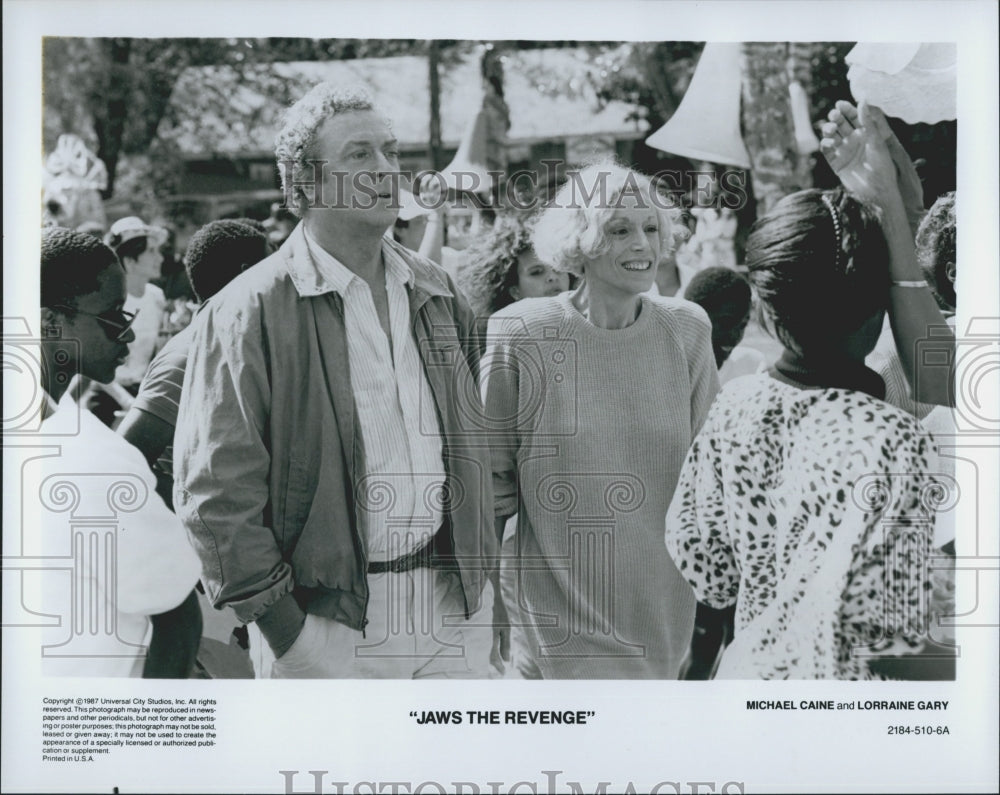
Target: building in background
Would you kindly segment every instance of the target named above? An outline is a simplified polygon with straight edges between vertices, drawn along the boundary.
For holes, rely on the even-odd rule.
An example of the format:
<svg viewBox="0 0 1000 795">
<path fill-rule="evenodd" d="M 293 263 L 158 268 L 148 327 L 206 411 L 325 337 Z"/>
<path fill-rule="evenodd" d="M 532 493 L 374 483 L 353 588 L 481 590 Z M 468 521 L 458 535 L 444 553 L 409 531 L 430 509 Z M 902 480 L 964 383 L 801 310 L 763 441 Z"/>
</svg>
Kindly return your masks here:
<svg viewBox="0 0 1000 795">
<path fill-rule="evenodd" d="M 197 223 L 228 215 L 265 214 L 270 203 L 282 199 L 272 148 L 284 106 L 278 97 L 286 93 L 292 101 L 318 82 L 365 84 L 390 118 L 400 145 L 402 171 L 412 174 L 433 167 L 429 150 L 430 100 L 427 59 L 421 55 L 318 62 L 270 63 L 264 81 L 282 84 L 278 92 L 259 86 L 231 67 L 190 67 L 178 78 L 169 109 L 158 133 L 178 149 L 184 166 L 172 205 Z M 561 170 L 604 154 L 614 154 L 630 162 L 633 146 L 648 135 L 648 127 L 638 106 L 619 100 L 601 101 L 588 78 L 593 60 L 582 47 L 512 51 L 503 53 L 504 98 L 509 109 L 510 124 L 505 143 L 508 175 L 525 169 L 539 185 L 553 175 L 542 161 L 559 161 Z M 483 89 L 478 55 L 470 54 L 441 70 L 440 91 L 441 134 L 445 163 L 453 158 L 467 129 L 483 104 Z"/>
</svg>

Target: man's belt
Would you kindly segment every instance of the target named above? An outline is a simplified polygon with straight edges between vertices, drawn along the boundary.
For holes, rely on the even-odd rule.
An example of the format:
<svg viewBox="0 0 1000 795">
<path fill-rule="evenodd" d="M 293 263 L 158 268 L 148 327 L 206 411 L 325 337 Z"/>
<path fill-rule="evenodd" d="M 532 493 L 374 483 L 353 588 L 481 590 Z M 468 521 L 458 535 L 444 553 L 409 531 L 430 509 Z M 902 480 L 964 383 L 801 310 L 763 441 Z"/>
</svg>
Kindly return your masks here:
<svg viewBox="0 0 1000 795">
<path fill-rule="evenodd" d="M 368 574 L 377 574 L 389 572 L 400 573 L 423 567 L 431 568 L 434 542 L 433 536 L 427 543 L 415 551 L 389 561 L 368 561 Z"/>
</svg>

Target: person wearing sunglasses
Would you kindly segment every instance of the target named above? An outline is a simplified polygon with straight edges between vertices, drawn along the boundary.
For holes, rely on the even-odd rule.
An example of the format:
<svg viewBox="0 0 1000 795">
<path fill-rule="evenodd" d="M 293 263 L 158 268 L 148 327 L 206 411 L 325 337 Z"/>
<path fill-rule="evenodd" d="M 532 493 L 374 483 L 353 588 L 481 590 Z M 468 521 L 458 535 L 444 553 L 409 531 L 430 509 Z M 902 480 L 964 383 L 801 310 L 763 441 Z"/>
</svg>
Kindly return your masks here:
<svg viewBox="0 0 1000 795">
<path fill-rule="evenodd" d="M 54 477 L 68 482 L 80 505 L 103 499 L 109 505 L 127 501 L 118 514 L 113 579 L 86 555 L 75 561 L 71 582 L 63 571 L 41 572 L 48 578 L 39 591 L 44 614 L 63 615 L 75 605 L 72 593 L 96 594 L 106 607 L 100 613 L 111 617 L 114 632 L 85 632 L 72 640 L 86 645 L 85 653 L 75 657 L 43 656 L 43 672 L 50 675 L 141 676 L 148 678 L 184 678 L 190 673 L 201 631 L 201 617 L 194 589 L 201 567 L 181 524 L 156 493 L 156 482 L 141 453 L 75 402 L 69 384 L 77 374 L 103 384 L 112 381 L 135 336 L 132 327 L 136 314 L 124 311 L 126 274 L 114 251 L 90 235 L 61 228 L 43 230 L 41 253 L 42 388 L 43 396 L 41 433 L 59 447 L 59 454 L 33 460 L 25 470 L 25 494 L 42 494 L 44 485 Z M 42 510 L 32 543 L 41 557 L 66 557 L 73 531 L 64 511 Z M 92 492 L 107 487 L 104 477 L 112 473 L 137 490 L 132 501 Z M 72 615 L 44 639 L 47 648 L 63 642 L 70 619 L 84 621 L 88 617 Z M 121 642 L 135 651 L 123 656 Z"/>
<path fill-rule="evenodd" d="M 113 341 L 127 344 L 130 338 L 134 340 L 134 333 L 132 327 L 139 312 L 129 312 L 120 307 L 99 313 L 88 312 L 65 305 L 58 305 L 51 308 L 62 312 L 79 314 L 95 318 L 102 326 L 108 339 Z"/>
<path fill-rule="evenodd" d="M 162 289 L 150 281 L 159 278 L 163 257 L 160 250 L 168 236 L 165 229 L 145 224 L 139 217 L 131 216 L 116 221 L 104 237 L 104 244 L 114 252 L 125 273 L 125 296 L 124 310 L 137 316 L 131 325 L 133 336 L 127 355 L 118 365 L 113 381 L 106 384 L 84 380 L 77 385 L 80 390 L 78 401 L 84 405 L 107 426 L 114 428 L 138 391 L 139 384 L 156 350 L 161 325 L 167 305 Z"/>
</svg>

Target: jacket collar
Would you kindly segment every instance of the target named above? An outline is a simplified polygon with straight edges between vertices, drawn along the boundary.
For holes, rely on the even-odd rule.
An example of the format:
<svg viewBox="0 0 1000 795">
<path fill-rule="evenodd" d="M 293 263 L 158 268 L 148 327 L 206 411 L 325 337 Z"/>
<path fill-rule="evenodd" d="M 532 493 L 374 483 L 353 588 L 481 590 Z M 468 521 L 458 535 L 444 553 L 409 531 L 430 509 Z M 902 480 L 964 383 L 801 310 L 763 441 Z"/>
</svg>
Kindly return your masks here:
<svg viewBox="0 0 1000 795">
<path fill-rule="evenodd" d="M 299 223 L 278 251 L 284 262 L 286 269 L 299 296 L 303 298 L 320 296 L 332 292 L 339 292 L 338 287 L 323 277 L 311 255 L 305 235 L 303 223 Z M 444 275 L 429 261 L 399 244 L 387 236 L 383 240 L 383 254 L 388 262 L 393 261 L 409 269 L 412 279 L 410 283 L 415 296 L 435 296 L 452 297 L 453 293 Z"/>
</svg>

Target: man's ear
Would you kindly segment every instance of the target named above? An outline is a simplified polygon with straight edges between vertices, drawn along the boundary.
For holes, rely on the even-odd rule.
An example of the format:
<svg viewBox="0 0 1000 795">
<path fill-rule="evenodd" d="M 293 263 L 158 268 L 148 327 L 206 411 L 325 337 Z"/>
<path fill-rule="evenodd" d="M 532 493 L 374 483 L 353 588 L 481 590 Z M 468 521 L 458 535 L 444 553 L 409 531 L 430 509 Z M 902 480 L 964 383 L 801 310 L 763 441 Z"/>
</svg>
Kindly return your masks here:
<svg viewBox="0 0 1000 795">
<path fill-rule="evenodd" d="M 954 262 L 947 262 L 945 268 L 946 276 L 953 286 L 955 283 L 957 274 L 957 270 L 956 266 Z"/>
<path fill-rule="evenodd" d="M 510 297 L 517 301 L 521 300 L 521 293 L 519 285 L 512 285 L 508 290 Z"/>
</svg>

